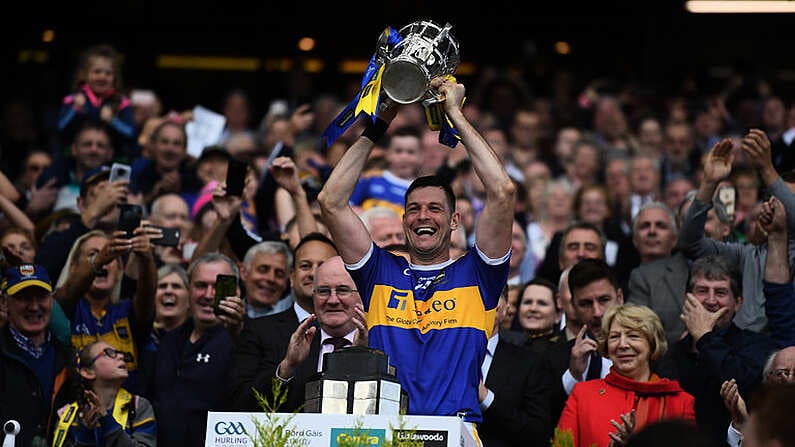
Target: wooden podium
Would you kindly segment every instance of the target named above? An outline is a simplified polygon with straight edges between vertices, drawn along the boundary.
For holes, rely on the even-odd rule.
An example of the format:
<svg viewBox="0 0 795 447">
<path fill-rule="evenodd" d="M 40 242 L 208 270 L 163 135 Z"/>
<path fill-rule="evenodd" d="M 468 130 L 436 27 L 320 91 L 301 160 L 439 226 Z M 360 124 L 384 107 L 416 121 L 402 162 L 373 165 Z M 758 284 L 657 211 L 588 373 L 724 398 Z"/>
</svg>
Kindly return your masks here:
<svg viewBox="0 0 795 447">
<path fill-rule="evenodd" d="M 356 437 L 359 444 L 374 447 L 383 445 L 385 440 L 393 440 L 393 435 L 423 442 L 424 447 L 477 447 L 477 444 L 467 426 L 460 418 L 452 416 L 397 416 L 305 413 L 292 414 L 288 413 L 274 413 L 269 416 L 279 418 L 281 423 L 286 423 L 293 437 L 300 441 L 300 445 L 308 447 L 338 447 L 340 440 Z M 267 419 L 265 413 L 251 412 L 208 412 L 205 447 L 230 447 L 253 446 L 252 437 L 256 433 L 254 418 L 264 423 Z"/>
</svg>

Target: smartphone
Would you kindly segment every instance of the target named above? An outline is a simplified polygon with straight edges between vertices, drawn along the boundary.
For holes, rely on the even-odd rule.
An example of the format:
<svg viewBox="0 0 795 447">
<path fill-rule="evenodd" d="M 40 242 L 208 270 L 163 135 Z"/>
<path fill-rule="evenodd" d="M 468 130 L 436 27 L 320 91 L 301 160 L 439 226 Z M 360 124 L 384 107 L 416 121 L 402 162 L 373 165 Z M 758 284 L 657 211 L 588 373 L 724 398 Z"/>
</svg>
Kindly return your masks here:
<svg viewBox="0 0 795 447">
<path fill-rule="evenodd" d="M 217 315 L 224 312 L 219 309 L 220 302 L 230 296 L 235 296 L 237 293 L 237 278 L 232 275 L 218 274 L 216 277 L 214 306 L 214 313 Z"/>
<path fill-rule="evenodd" d="M 145 226 L 147 227 L 158 228 L 162 233 L 163 236 L 160 238 L 151 240 L 152 244 L 163 246 L 175 247 L 179 244 L 180 236 L 180 228 L 172 228 L 162 227 L 154 225 L 149 224 Z"/>
<path fill-rule="evenodd" d="M 226 179 L 226 186 L 227 184 L 226 194 L 232 196 L 242 197 L 247 173 L 247 163 L 242 161 L 230 158 L 228 164 Z"/>
<path fill-rule="evenodd" d="M 119 221 L 118 222 L 117 229 L 121 231 L 126 231 L 126 238 L 132 238 L 134 230 L 139 227 L 143 214 L 143 210 L 141 206 L 136 204 L 131 204 L 123 203 L 118 205 L 120 209 Z"/>
<path fill-rule="evenodd" d="M 113 163 L 111 167 L 109 178 L 109 182 L 112 183 L 119 180 L 130 181 L 131 171 L 131 167 L 128 165 L 120 163 Z"/>
</svg>

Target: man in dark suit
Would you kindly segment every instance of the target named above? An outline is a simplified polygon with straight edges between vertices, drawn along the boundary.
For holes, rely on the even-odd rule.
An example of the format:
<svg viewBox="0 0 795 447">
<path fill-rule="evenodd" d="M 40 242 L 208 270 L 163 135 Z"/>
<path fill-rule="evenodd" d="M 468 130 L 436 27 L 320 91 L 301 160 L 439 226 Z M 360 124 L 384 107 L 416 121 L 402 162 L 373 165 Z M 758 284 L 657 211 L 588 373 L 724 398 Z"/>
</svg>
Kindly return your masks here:
<svg viewBox="0 0 795 447">
<path fill-rule="evenodd" d="M 261 411 L 252 389 L 263 393 L 271 391 L 273 378 L 279 361 L 286 355 L 291 336 L 302 322 L 314 312 L 313 293 L 313 284 L 317 268 L 326 260 L 337 255 L 336 247 L 331 240 L 319 233 L 310 233 L 299 242 L 295 249 L 294 263 L 290 276 L 295 301 L 292 307 L 282 312 L 256 319 L 248 320 L 241 335 L 235 351 L 231 370 L 229 391 L 231 408 L 240 411 Z M 303 396 L 293 396 L 297 400 L 288 404 L 296 409 L 303 401 Z"/>
<path fill-rule="evenodd" d="M 478 428 L 478 433 L 484 447 L 504 447 L 526 445 L 548 445 L 549 420 L 547 375 L 543 373 L 540 355 L 509 342 L 499 329 L 501 322 L 505 317 L 507 306 L 507 287 L 501 296 L 497 307 L 493 332 L 487 346 L 487 352 L 482 368 L 485 383 L 481 380 L 479 388 L 479 397 L 481 409 L 483 413 L 483 421 Z"/>
<path fill-rule="evenodd" d="M 609 359 L 601 357 L 597 352 L 597 344 L 596 340 L 601 332 L 602 317 L 610 307 L 624 303 L 622 291 L 608 264 L 602 259 L 581 259 L 570 269 L 568 281 L 576 320 L 584 324 L 575 338 L 571 340 L 561 337 L 560 342 L 552 346 L 545 352 L 544 365 L 550 384 L 550 417 L 551 427 L 556 426 L 566 401 L 576 382 L 598 378 L 604 378 L 612 365 Z M 551 429 L 548 434 L 552 435 Z"/>
</svg>

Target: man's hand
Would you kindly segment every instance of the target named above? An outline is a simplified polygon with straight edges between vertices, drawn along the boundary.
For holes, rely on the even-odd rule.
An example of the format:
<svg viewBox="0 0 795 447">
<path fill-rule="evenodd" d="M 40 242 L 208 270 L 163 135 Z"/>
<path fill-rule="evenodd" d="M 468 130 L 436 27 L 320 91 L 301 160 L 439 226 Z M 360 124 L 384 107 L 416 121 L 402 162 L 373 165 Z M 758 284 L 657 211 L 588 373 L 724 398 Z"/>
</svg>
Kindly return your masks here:
<svg viewBox="0 0 795 447">
<path fill-rule="evenodd" d="M 740 395 L 735 379 L 729 379 L 731 380 L 724 381 L 720 389 L 720 394 L 723 400 L 725 406 L 730 413 L 732 418 L 732 424 L 737 431 L 741 431 L 742 426 L 747 418 L 748 414 L 745 402 Z"/>
<path fill-rule="evenodd" d="M 219 302 L 219 309 L 218 318 L 231 334 L 236 337 L 242 332 L 245 313 L 245 303 L 240 297 L 236 296 L 225 297 L 225 298 Z"/>
<path fill-rule="evenodd" d="M 488 394 L 488 390 L 485 385 L 482 378 L 479 381 L 478 392 L 478 396 L 480 404 L 481 403 L 485 400 Z"/>
<path fill-rule="evenodd" d="M 716 183 L 728 177 L 731 171 L 734 158 L 732 139 L 726 138 L 717 143 L 712 147 L 705 160 L 703 169 L 704 173 L 704 180 L 711 183 Z"/>
<path fill-rule="evenodd" d="M 583 378 L 588 365 L 588 360 L 591 354 L 597 350 L 597 342 L 586 336 L 587 325 L 584 325 L 578 334 L 571 352 L 569 371 L 576 380 L 581 381 Z"/>
<path fill-rule="evenodd" d="M 354 340 L 353 345 L 366 347 L 368 346 L 369 336 L 366 320 L 366 315 L 363 309 L 362 303 L 356 303 L 354 307 L 354 312 L 352 320 L 357 330 L 354 336 Z"/>
<path fill-rule="evenodd" d="M 242 205 L 242 197 L 232 196 L 226 194 L 226 182 L 218 182 L 218 183 L 213 191 L 212 205 L 218 215 L 219 220 L 224 221 L 229 221 L 233 216 L 237 216 Z"/>
<path fill-rule="evenodd" d="M 276 183 L 292 195 L 297 193 L 301 186 L 297 168 L 293 160 L 288 157 L 282 156 L 274 159 L 269 169 Z"/>
<path fill-rule="evenodd" d="M 118 205 L 124 202 L 128 193 L 128 181 L 124 180 L 120 180 L 112 183 L 103 182 L 99 184 L 91 191 L 92 199 L 86 209 L 83 210 L 82 221 L 89 228 L 93 228 L 104 216 L 108 214 Z"/>
<path fill-rule="evenodd" d="M 460 110 L 463 105 L 465 94 L 465 85 L 456 82 L 452 79 L 446 76 L 434 78 L 431 82 L 432 87 L 436 88 L 441 96 L 444 100 L 444 107 L 446 112 L 450 112 L 454 110 Z"/>
<path fill-rule="evenodd" d="M 296 369 L 309 355 L 311 343 L 317 329 L 313 324 L 316 319 L 316 315 L 312 314 L 302 322 L 291 336 L 285 357 L 281 362 L 278 367 L 279 376 L 285 379 L 293 377 Z"/>
<path fill-rule="evenodd" d="M 742 140 L 741 147 L 750 162 L 761 174 L 766 185 L 772 184 L 779 177 L 773 165 L 771 153 L 771 144 L 766 134 L 762 130 L 756 129 L 751 129 L 747 135 Z"/>
<path fill-rule="evenodd" d="M 772 195 L 768 200 L 762 203 L 762 208 L 758 216 L 758 221 L 762 229 L 769 234 L 783 232 L 787 230 L 786 213 L 786 209 L 779 199 Z"/>
<path fill-rule="evenodd" d="M 687 329 L 690 334 L 696 343 L 705 334 L 713 330 L 718 320 L 725 314 L 731 310 L 727 307 L 722 308 L 715 312 L 708 311 L 692 293 L 687 293 L 680 319 L 684 322 Z"/>
</svg>

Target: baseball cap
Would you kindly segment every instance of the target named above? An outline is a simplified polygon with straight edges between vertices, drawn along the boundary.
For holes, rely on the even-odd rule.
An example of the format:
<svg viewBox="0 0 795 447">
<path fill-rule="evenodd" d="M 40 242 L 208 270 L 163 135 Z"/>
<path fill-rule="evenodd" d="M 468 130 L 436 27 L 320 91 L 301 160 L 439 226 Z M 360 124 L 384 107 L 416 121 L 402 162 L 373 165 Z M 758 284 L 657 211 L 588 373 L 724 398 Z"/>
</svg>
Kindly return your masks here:
<svg viewBox="0 0 795 447">
<path fill-rule="evenodd" d="M 84 197 L 87 192 L 88 187 L 99 182 L 100 181 L 109 179 L 110 173 L 110 167 L 103 165 L 96 168 L 89 170 L 84 176 L 80 186 L 80 196 Z"/>
<path fill-rule="evenodd" d="M 42 288 L 49 292 L 53 290 L 47 270 L 43 266 L 34 264 L 24 264 L 10 268 L 6 272 L 2 284 L 3 292 L 9 295 L 13 295 L 25 288 L 34 286 Z"/>
</svg>

